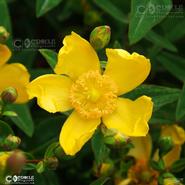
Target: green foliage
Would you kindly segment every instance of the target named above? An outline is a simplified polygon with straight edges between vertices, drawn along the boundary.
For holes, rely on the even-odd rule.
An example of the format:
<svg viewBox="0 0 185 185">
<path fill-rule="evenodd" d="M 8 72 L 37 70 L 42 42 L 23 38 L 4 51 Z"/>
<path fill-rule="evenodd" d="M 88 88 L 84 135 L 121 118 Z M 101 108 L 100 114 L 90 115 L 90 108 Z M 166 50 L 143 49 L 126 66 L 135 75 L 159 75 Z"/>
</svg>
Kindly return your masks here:
<svg viewBox="0 0 185 185">
<path fill-rule="evenodd" d="M 109 153 L 109 149 L 107 147 L 104 142 L 104 137 L 100 130 L 97 130 L 94 135 L 93 139 L 92 140 L 92 147 L 94 155 L 97 165 L 99 165 L 104 162 L 107 157 Z"/>
<path fill-rule="evenodd" d="M 43 15 L 55 7 L 60 3 L 63 1 L 61 0 L 37 0 L 36 3 L 36 13 L 37 17 L 39 17 Z"/>
<path fill-rule="evenodd" d="M 17 105 L 13 104 L 15 105 L 9 105 L 7 109 L 14 111 L 17 114 L 15 115 L 9 115 L 10 119 L 14 122 L 15 125 L 21 129 L 24 133 L 30 137 L 33 135 L 34 129 L 34 125 L 32 117 L 28 105 L 24 104 Z"/>
<path fill-rule="evenodd" d="M 95 3 L 106 12 L 115 19 L 123 23 L 128 23 L 128 19 L 126 17 L 119 8 L 114 5 L 110 0 L 94 0 Z"/>
<path fill-rule="evenodd" d="M 91 185 L 103 185 L 111 178 L 107 177 L 100 177 L 100 178 L 90 184 Z"/>
<path fill-rule="evenodd" d="M 0 141 L 1 141 L 7 137 L 7 136 L 11 134 L 14 135 L 14 133 L 10 126 L 5 122 L 0 120 Z"/>
<path fill-rule="evenodd" d="M 27 0 L 0 0 L 0 26 L 4 26 L 10 34 L 10 36 L 6 44 L 12 49 L 12 58 L 7 62 L 12 63 L 19 62 L 25 65 L 31 76 L 31 80 L 42 75 L 54 73 L 54 69 L 57 63 L 58 52 L 62 46 L 62 41 L 64 37 L 74 31 L 79 34 L 88 41 L 91 32 L 96 26 L 107 25 L 111 27 L 111 38 L 109 44 L 105 47 L 124 49 L 131 53 L 136 52 L 150 59 L 151 63 L 151 73 L 144 83 L 130 92 L 121 96 L 121 98 L 128 98 L 134 100 L 141 96 L 145 95 L 151 97 L 154 103 L 154 107 L 152 117 L 149 122 L 150 129 L 149 132 L 152 138 L 152 154 L 150 158 L 150 167 L 159 173 L 158 183 L 163 184 L 165 178 L 181 179 L 184 175 L 185 163 L 185 148 L 183 143 L 181 150 L 181 157 L 169 167 L 166 167 L 162 158 L 157 161 L 152 157 L 159 148 L 163 153 L 159 152 L 161 157 L 169 153 L 169 149 L 166 144 L 167 140 L 162 144 L 158 142 L 161 137 L 161 130 L 162 126 L 177 124 L 185 129 L 185 55 L 184 51 L 185 33 L 185 11 L 182 4 L 178 2 L 170 0 L 129 0 L 127 1 L 119 0 L 37 0 L 33 1 Z M 122 145 L 118 145 L 116 138 L 113 140 L 106 140 L 101 126 L 97 129 L 92 138 L 75 156 L 67 156 L 64 152 L 59 143 L 59 136 L 64 123 L 71 112 L 50 114 L 37 106 L 36 101 L 31 101 L 26 104 L 14 104 L 6 105 L 0 102 L 0 152 L 11 150 L 3 145 L 8 136 L 20 138 L 21 142 L 18 149 L 24 151 L 27 157 L 27 161 L 20 175 L 34 175 L 35 179 L 35 184 L 42 185 L 67 185 L 73 184 L 78 185 L 86 184 L 97 185 L 113 184 L 118 180 L 127 179 L 128 170 L 132 168 L 138 161 L 129 155 L 129 151 L 135 147 L 130 138 Z M 46 165 L 45 160 L 53 157 L 59 159 L 59 167 L 55 171 Z M 107 61 L 104 48 L 98 51 L 98 55 L 103 71 L 106 67 Z M 39 46 L 43 40 L 48 41 L 50 39 L 55 39 L 55 44 L 52 48 L 47 44 Z M 26 48 L 24 43 L 27 38 L 35 45 L 31 48 Z M 14 42 L 19 38 L 21 42 L 21 48 L 16 48 Z M 110 168 L 105 164 L 111 164 Z M 136 77 L 141 74 L 135 74 L 135 79 Z"/>
<path fill-rule="evenodd" d="M 55 66 L 57 62 L 57 53 L 51 50 L 47 49 L 40 49 L 39 51 L 44 57 L 52 69 L 54 69 Z"/>
<path fill-rule="evenodd" d="M 182 119 L 185 115 L 185 86 L 184 84 L 182 91 L 178 100 L 177 108 L 176 109 L 176 116 L 177 120 L 178 120 Z"/>
<path fill-rule="evenodd" d="M 131 44 L 133 44 L 140 40 L 143 36 L 144 37 L 147 32 L 156 25 L 163 19 L 164 19 L 171 9 L 172 7 L 172 1 L 170 0 L 144 0 L 141 2 L 136 0 L 132 0 L 131 9 L 131 18 L 129 26 L 129 40 Z M 156 7 L 164 7 L 166 8 L 159 12 L 158 8 Z"/>
</svg>

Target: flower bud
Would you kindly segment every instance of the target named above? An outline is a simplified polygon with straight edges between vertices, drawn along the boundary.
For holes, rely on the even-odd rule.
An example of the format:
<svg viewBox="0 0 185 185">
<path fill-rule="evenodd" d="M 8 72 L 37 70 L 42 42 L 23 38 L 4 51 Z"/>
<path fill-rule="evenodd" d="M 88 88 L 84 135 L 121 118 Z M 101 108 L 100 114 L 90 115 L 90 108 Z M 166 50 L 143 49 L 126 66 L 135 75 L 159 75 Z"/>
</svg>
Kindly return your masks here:
<svg viewBox="0 0 185 185">
<path fill-rule="evenodd" d="M 166 185 L 181 185 L 183 184 L 179 181 L 181 180 L 179 180 L 172 174 L 168 172 L 166 173 L 165 173 L 162 175 L 163 179 L 163 184 Z"/>
<path fill-rule="evenodd" d="M 6 29 L 2 26 L 0 26 L 0 43 L 3 43 L 8 39 L 9 35 L 9 34 Z"/>
<path fill-rule="evenodd" d="M 162 137 L 159 141 L 159 156 L 162 157 L 168 153 L 173 147 L 173 142 L 171 137 Z"/>
<path fill-rule="evenodd" d="M 109 162 L 105 162 L 99 165 L 98 165 L 95 163 L 94 162 L 93 169 L 94 173 L 96 177 L 100 177 L 106 175 L 107 175 L 112 172 L 114 168 L 113 163 L 112 161 L 107 161 Z"/>
<path fill-rule="evenodd" d="M 129 138 L 121 133 L 117 131 L 111 129 L 111 130 L 108 129 L 106 133 L 104 135 L 104 142 L 109 145 L 118 146 L 126 144 L 129 142 Z"/>
<path fill-rule="evenodd" d="M 109 43 L 111 34 L 111 30 L 110 27 L 105 25 L 106 26 L 101 26 L 97 27 L 91 32 L 90 37 L 90 41 L 91 45 L 95 48 L 94 49 L 98 50 L 103 48 Z"/>
<path fill-rule="evenodd" d="M 3 92 L 2 91 L 1 98 L 4 103 L 12 103 L 16 101 L 18 94 L 17 95 L 17 90 L 16 89 L 12 87 L 10 87 L 6 88 Z"/>
<path fill-rule="evenodd" d="M 18 150 L 17 150 L 13 152 L 7 160 L 7 170 L 13 174 L 19 174 L 21 171 L 26 162 L 26 158 L 24 154 L 22 154 L 24 153 Z"/>
<path fill-rule="evenodd" d="M 55 170 L 58 166 L 59 162 L 57 158 L 55 157 L 52 157 L 44 159 L 44 162 L 47 167 L 52 170 Z"/>
<path fill-rule="evenodd" d="M 2 147 L 7 150 L 13 150 L 17 148 L 18 148 L 19 144 L 20 146 L 21 140 L 19 137 L 11 135 L 9 135 L 6 139 L 5 137 L 4 143 L 3 141 Z"/>
</svg>

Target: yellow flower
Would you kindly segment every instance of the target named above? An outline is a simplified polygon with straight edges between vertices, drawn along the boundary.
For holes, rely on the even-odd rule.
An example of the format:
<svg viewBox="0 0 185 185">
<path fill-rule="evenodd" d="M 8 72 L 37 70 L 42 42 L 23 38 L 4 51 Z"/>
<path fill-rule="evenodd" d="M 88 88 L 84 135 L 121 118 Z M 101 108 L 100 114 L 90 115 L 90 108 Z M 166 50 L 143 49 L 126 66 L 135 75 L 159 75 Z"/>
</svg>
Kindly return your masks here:
<svg viewBox="0 0 185 185">
<path fill-rule="evenodd" d="M 117 185 L 121 185 L 125 183 L 125 185 L 133 184 L 138 185 L 142 185 L 146 184 L 151 185 L 157 185 L 158 183 L 158 172 L 154 170 L 149 166 L 149 162 L 152 149 L 152 142 L 150 134 L 145 137 L 135 137 L 131 138 L 134 148 L 133 148 L 130 150 L 128 155 L 133 156 L 136 160 L 136 164 L 129 169 L 128 174 L 128 178 L 121 181 L 122 182 Z"/>
<path fill-rule="evenodd" d="M 28 99 L 28 95 L 26 90 L 26 86 L 29 82 L 29 78 L 30 76 L 27 70 L 23 65 L 19 63 L 7 64 L 6 63 L 9 59 L 11 56 L 11 52 L 7 46 L 5 45 L 0 44 L 0 94 L 5 88 L 9 87 L 13 87 L 17 90 L 18 94 L 18 96 L 16 102 L 17 103 L 23 103 L 27 101 Z"/>
<path fill-rule="evenodd" d="M 0 152 L 0 171 L 3 171 L 5 168 L 7 160 L 9 157 L 11 153 L 9 152 Z"/>
<path fill-rule="evenodd" d="M 171 137 L 174 144 L 174 145 L 171 151 L 166 154 L 163 158 L 166 166 L 168 168 L 177 160 L 180 158 L 181 150 L 181 145 L 183 145 L 185 141 L 185 132 L 183 128 L 175 124 L 173 125 L 169 125 L 162 127 L 161 134 L 161 136 L 169 136 Z"/>
<path fill-rule="evenodd" d="M 60 50 L 58 56 L 58 62 L 54 70 L 56 74 L 49 74 L 41 76 L 31 82 L 28 86 L 28 92 L 30 99 L 37 96 L 38 105 L 44 109 L 52 113 L 66 111 L 73 109 L 75 109 L 63 125 L 60 136 L 60 143 L 66 154 L 73 155 L 80 150 L 85 143 L 91 138 L 94 132 L 101 122 L 101 118 L 107 128 L 113 128 L 128 136 L 145 136 L 148 131 L 148 121 L 151 117 L 153 105 L 150 97 L 143 96 L 134 101 L 125 98 L 121 98 L 118 96 L 130 91 L 139 85 L 145 80 L 149 73 L 151 68 L 150 61 L 143 56 L 136 53 L 130 54 L 126 51 L 121 49 L 106 49 L 108 60 L 106 68 L 103 74 L 100 68 L 100 63 L 97 54 L 89 43 L 73 31 L 72 34 L 65 37 L 63 42 L 64 46 Z"/>
</svg>

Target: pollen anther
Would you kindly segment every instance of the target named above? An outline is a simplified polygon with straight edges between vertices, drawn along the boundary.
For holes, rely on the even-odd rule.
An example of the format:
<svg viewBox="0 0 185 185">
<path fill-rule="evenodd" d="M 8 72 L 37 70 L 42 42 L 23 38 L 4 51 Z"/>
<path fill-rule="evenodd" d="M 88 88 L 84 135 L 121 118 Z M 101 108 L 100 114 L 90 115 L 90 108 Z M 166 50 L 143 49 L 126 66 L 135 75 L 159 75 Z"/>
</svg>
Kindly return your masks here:
<svg viewBox="0 0 185 185">
<path fill-rule="evenodd" d="M 116 106 L 117 92 L 117 87 L 115 83 L 106 75 L 102 75 L 97 71 L 89 71 L 89 72 L 82 74 L 75 82 L 72 86 L 70 92 L 70 96 L 69 96 L 71 104 L 80 115 L 85 118 L 90 119 L 96 119 L 111 113 L 115 110 Z"/>
</svg>

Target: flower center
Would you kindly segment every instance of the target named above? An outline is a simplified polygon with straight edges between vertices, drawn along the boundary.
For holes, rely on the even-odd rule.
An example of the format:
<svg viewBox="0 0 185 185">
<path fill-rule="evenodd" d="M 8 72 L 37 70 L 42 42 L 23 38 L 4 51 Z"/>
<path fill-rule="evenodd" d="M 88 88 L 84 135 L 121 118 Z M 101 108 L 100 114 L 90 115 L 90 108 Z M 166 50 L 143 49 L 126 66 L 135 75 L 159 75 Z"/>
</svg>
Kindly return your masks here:
<svg viewBox="0 0 185 185">
<path fill-rule="evenodd" d="M 115 83 L 107 76 L 106 75 L 102 75 L 97 71 L 89 71 L 89 72 L 82 74 L 75 82 L 72 86 L 70 91 L 70 95 L 69 97 L 72 105 L 79 114 L 87 119 L 95 119 L 111 113 L 115 110 L 116 106 L 117 92 L 117 87 Z"/>
</svg>

